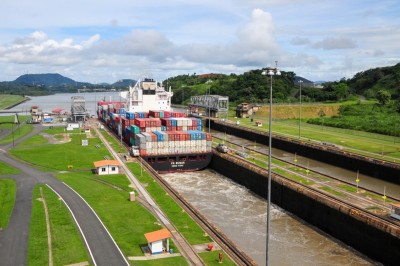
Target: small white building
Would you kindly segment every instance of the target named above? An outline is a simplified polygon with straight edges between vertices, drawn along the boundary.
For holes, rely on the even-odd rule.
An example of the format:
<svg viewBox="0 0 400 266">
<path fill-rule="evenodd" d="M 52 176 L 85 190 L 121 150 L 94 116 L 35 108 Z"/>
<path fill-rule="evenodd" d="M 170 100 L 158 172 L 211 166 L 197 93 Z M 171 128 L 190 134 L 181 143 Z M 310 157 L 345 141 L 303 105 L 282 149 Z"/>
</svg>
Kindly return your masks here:
<svg viewBox="0 0 400 266">
<path fill-rule="evenodd" d="M 144 234 L 144 235 L 148 242 L 148 246 L 152 255 L 157 254 L 161 254 L 164 252 L 168 252 L 169 250 L 169 239 L 171 236 L 171 234 L 168 229 L 165 228 L 160 230 Z"/>
<path fill-rule="evenodd" d="M 105 175 L 114 174 L 118 174 L 119 172 L 119 167 L 120 165 L 118 161 L 116 160 L 103 160 L 99 161 L 93 162 L 96 169 L 96 173 L 99 175 Z"/>
</svg>

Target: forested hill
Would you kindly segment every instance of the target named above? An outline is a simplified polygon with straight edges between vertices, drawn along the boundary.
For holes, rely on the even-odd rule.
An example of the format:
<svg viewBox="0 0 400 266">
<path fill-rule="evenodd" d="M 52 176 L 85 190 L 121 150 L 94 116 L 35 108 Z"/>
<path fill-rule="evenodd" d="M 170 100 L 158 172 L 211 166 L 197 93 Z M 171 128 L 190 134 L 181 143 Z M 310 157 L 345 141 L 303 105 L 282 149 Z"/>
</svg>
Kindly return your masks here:
<svg viewBox="0 0 400 266">
<path fill-rule="evenodd" d="M 104 83 L 100 84 L 93 84 L 86 82 L 78 82 L 57 73 L 48 73 L 46 74 L 26 74 L 19 77 L 16 80 L 7 82 L 0 82 L 0 94 L 28 95 L 32 96 L 45 95 L 56 93 L 74 93 L 83 88 L 90 89 L 102 89 L 109 90 L 113 89 L 118 90 L 126 90 L 129 85 L 134 85 L 137 81 L 129 79 L 124 79 L 111 84 Z"/>
<path fill-rule="evenodd" d="M 26 74 L 21 76 L 16 79 L 13 83 L 29 85 L 33 85 L 52 86 L 72 85 L 76 85 L 77 82 L 69 78 L 68 78 L 56 73 L 49 73 L 45 74 Z"/>
<path fill-rule="evenodd" d="M 191 75 L 181 75 L 170 78 L 163 83 L 165 87 L 171 86 L 174 93 L 172 100 L 173 103 L 184 103 L 190 100 L 190 97 L 196 95 L 209 94 L 229 96 L 230 102 L 250 102 L 259 103 L 266 102 L 269 95 L 270 81 L 269 77 L 262 75 L 262 69 L 248 71 L 240 75 L 234 74 L 227 75 L 219 74 Z M 274 100 L 283 102 L 294 99 L 297 89 L 295 85 L 295 72 L 282 72 L 280 76 L 276 76 L 273 80 L 274 92 Z"/>
<path fill-rule="evenodd" d="M 400 99 L 400 63 L 392 66 L 376 68 L 357 73 L 353 78 L 346 80 L 346 82 L 350 89 L 356 94 L 363 95 L 367 98 L 374 98 L 379 90 L 384 90 L 388 91 L 391 95 L 392 99 Z"/>
<path fill-rule="evenodd" d="M 368 70 L 358 73 L 351 79 L 322 83 L 323 87 L 318 86 L 314 86 L 313 82 L 309 81 L 302 77 L 298 77 L 294 72 L 282 72 L 282 76 L 273 76 L 273 101 L 277 103 L 285 103 L 298 102 L 300 94 L 300 85 L 299 80 L 303 81 L 302 83 L 302 101 L 307 102 L 333 102 L 342 101 L 350 99 L 358 99 L 360 95 L 364 96 L 368 99 L 376 99 L 384 92 L 385 97 L 395 101 L 400 100 L 400 64 L 393 66 L 377 68 Z M 177 104 L 182 103 L 187 103 L 192 95 L 213 94 L 229 96 L 230 102 L 235 103 L 243 102 L 262 103 L 268 103 L 270 82 L 270 78 L 261 74 L 262 70 L 252 70 L 239 75 L 235 74 L 226 75 L 222 74 L 190 75 L 181 75 L 170 78 L 164 82 L 164 86 L 171 86 L 174 92 L 172 102 Z"/>
</svg>

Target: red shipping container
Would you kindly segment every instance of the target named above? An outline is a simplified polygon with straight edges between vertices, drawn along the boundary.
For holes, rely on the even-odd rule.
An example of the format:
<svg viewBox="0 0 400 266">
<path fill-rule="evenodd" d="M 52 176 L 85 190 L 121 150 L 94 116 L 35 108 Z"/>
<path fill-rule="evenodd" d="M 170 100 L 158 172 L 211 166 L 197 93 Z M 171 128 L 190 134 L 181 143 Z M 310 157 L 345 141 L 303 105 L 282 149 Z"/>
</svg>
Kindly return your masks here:
<svg viewBox="0 0 400 266">
<path fill-rule="evenodd" d="M 151 136 L 152 142 L 157 142 L 157 135 L 152 132 L 149 132 L 150 136 Z"/>
<path fill-rule="evenodd" d="M 146 156 L 146 154 L 147 154 L 145 149 L 139 149 L 139 152 L 140 156 Z"/>
<path fill-rule="evenodd" d="M 211 133 L 206 133 L 206 139 L 207 141 L 211 141 L 212 140 L 212 136 Z"/>
</svg>

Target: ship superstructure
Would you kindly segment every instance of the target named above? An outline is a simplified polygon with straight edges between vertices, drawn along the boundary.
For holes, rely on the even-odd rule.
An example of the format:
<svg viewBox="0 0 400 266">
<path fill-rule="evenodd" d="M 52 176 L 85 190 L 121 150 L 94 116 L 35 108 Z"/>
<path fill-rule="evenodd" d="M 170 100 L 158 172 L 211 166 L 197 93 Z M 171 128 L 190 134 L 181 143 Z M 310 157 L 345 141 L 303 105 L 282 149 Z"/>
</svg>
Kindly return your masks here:
<svg viewBox="0 0 400 266">
<path fill-rule="evenodd" d="M 165 88 L 153 79 L 145 78 L 138 81 L 133 87 L 129 85 L 129 91 L 121 94 L 122 97 L 126 99 L 126 103 L 127 111 L 134 112 L 147 112 L 150 110 L 160 110 L 171 111 L 171 99 L 173 95 L 170 87 L 168 92 Z"/>
</svg>

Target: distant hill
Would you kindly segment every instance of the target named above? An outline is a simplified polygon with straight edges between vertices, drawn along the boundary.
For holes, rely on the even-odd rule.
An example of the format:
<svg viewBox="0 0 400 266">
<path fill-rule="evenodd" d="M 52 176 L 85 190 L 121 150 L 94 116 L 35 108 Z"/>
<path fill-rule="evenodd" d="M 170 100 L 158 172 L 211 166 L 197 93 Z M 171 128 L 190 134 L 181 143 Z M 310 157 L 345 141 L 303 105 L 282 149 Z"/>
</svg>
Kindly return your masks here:
<svg viewBox="0 0 400 266">
<path fill-rule="evenodd" d="M 112 86 L 125 86 L 125 87 L 129 86 L 133 86 L 135 85 L 137 81 L 132 79 L 123 79 L 121 80 L 120 80 L 112 84 Z"/>
<path fill-rule="evenodd" d="M 357 73 L 353 78 L 346 80 L 346 82 L 350 89 L 357 94 L 366 96 L 368 98 L 373 98 L 379 90 L 385 90 L 391 93 L 392 99 L 396 99 L 400 98 L 400 63 L 393 66 L 382 67 L 371 69 Z"/>
<path fill-rule="evenodd" d="M 53 86 L 62 86 L 77 85 L 77 82 L 69 78 L 68 78 L 56 73 L 49 73 L 45 74 L 26 74 L 21 76 L 16 79 L 13 83 L 29 85 L 33 85 L 40 86 L 38 85 Z"/>
<path fill-rule="evenodd" d="M 302 82 L 302 86 L 313 86 L 314 84 L 314 82 L 299 76 L 295 76 L 294 83 L 295 85 L 299 85 L 300 83 L 301 80 Z"/>
</svg>

